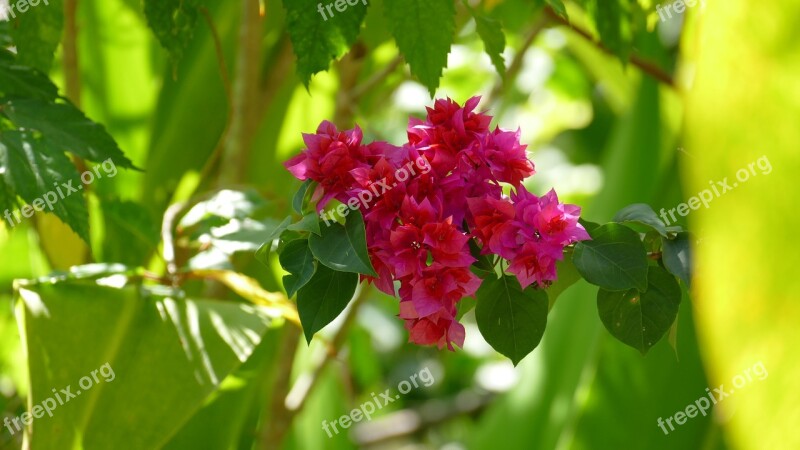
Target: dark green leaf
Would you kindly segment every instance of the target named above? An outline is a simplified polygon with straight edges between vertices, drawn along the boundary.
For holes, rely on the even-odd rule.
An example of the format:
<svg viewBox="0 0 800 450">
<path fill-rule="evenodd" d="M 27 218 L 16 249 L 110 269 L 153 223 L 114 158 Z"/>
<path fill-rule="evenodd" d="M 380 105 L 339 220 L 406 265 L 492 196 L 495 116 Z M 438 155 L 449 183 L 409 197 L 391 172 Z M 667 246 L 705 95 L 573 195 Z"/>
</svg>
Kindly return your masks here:
<svg viewBox="0 0 800 450">
<path fill-rule="evenodd" d="M 630 205 L 624 208 L 617 213 L 613 220 L 615 222 L 637 224 L 656 231 L 661 235 L 667 237 L 667 230 L 665 225 L 659 218 L 653 209 L 648 204 L 639 203 Z"/>
<path fill-rule="evenodd" d="M 103 162 L 110 159 L 116 167 L 135 168 L 132 163 L 122 152 L 114 140 L 103 126 L 90 120 L 79 110 L 69 103 L 59 104 L 54 104 L 32 99 L 9 101 L 4 107 L 4 111 L 13 123 L 20 128 L 39 131 L 42 135 L 43 139 L 47 141 L 55 148 L 70 152 L 82 158 L 96 162 Z"/>
<path fill-rule="evenodd" d="M 609 290 L 619 291 L 637 288 L 643 291 L 647 286 L 648 263 L 645 249 L 636 232 L 620 224 L 610 223 L 591 230 L 592 240 L 580 242 L 576 245 L 573 257 L 573 261 L 580 274 L 589 282 Z"/>
<path fill-rule="evenodd" d="M 548 295 L 543 291 L 529 287 L 523 291 L 516 277 L 505 275 L 498 279 L 493 277 L 486 278 L 477 292 L 476 320 L 481 334 L 493 348 L 510 359 L 516 365 L 539 344 L 546 328 L 548 309 Z"/>
<path fill-rule="evenodd" d="M 546 290 L 549 300 L 549 307 L 552 308 L 560 295 L 568 288 L 575 284 L 581 277 L 574 264 L 572 261 L 572 250 L 566 249 L 564 255 L 564 259 L 556 262 L 557 280 Z"/>
<path fill-rule="evenodd" d="M 470 254 L 477 260 L 471 267 L 472 271 L 481 278 L 484 278 L 495 273 L 495 270 L 489 257 L 489 255 L 481 254 L 481 249 L 475 241 L 475 239 L 470 239 L 469 242 Z"/>
<path fill-rule="evenodd" d="M 623 5 L 623 0 L 597 0 L 591 4 L 596 24 L 602 43 L 624 62 L 627 61 L 630 50 L 631 43 L 630 24 L 630 15 Z"/>
<path fill-rule="evenodd" d="M 296 292 L 310 281 L 316 271 L 316 266 L 313 255 L 306 239 L 298 239 L 289 243 L 279 256 L 280 265 L 290 274 L 283 277 L 283 283 L 289 297 L 293 297 Z"/>
<path fill-rule="evenodd" d="M 351 211 L 344 227 L 338 223 L 333 223 L 329 226 L 321 226 L 321 237 L 313 234 L 310 237 L 310 247 L 315 257 L 323 264 L 337 271 L 359 273 L 372 276 L 377 276 L 368 255 L 366 241 L 365 225 L 360 211 Z"/>
<path fill-rule="evenodd" d="M 547 4 L 551 6 L 554 11 L 559 15 L 565 19 L 568 19 L 566 8 L 562 0 L 546 0 Z"/>
<path fill-rule="evenodd" d="M 591 235 L 594 230 L 600 227 L 600 224 L 593 222 L 588 221 L 583 219 L 584 218 L 579 218 L 579 222 L 587 231 L 590 235 Z"/>
<path fill-rule="evenodd" d="M 319 215 L 315 213 L 311 213 L 304 216 L 300 221 L 289 226 L 288 229 L 294 231 L 304 231 L 313 233 L 321 237 L 321 227 L 320 220 Z"/>
<path fill-rule="evenodd" d="M 48 73 L 52 65 L 55 52 L 61 40 L 64 20 L 64 12 L 63 0 L 50 0 L 47 5 L 41 0 L 38 5 L 30 7 L 25 13 L 17 13 L 17 19 L 16 26 L 12 28 L 13 39 L 17 49 L 17 62 L 22 65 L 30 66 L 39 70 L 43 73 Z"/>
<path fill-rule="evenodd" d="M 293 209 L 299 214 L 303 215 L 303 210 L 305 203 L 306 197 L 308 196 L 309 192 L 313 192 L 314 185 L 314 181 L 309 179 L 304 182 L 299 189 L 295 195 L 293 199 Z"/>
<path fill-rule="evenodd" d="M 270 231 L 261 247 L 255 252 L 255 258 L 266 266 L 270 267 L 269 258 L 269 253 L 270 253 L 274 242 L 283 232 L 287 230 L 287 227 L 291 224 L 292 220 L 291 216 L 285 218 L 280 224 Z"/>
<path fill-rule="evenodd" d="M 5 97 L 22 97 L 33 98 L 45 101 L 51 101 L 56 99 L 58 95 L 58 90 L 48 77 L 36 70 L 16 63 L 12 54 L 0 47 L 0 102 Z"/>
<path fill-rule="evenodd" d="M 442 71 L 447 64 L 447 57 L 454 39 L 455 23 L 455 8 L 453 0 L 385 0 L 384 4 L 390 27 L 399 49 L 408 63 L 412 72 L 429 91 L 432 97 L 438 87 Z"/>
<path fill-rule="evenodd" d="M 61 150 L 55 149 L 46 141 L 34 138 L 31 133 L 12 130 L 0 133 L 0 166 L 5 167 L 5 183 L 27 202 L 35 207 L 39 205 L 41 210 L 51 211 L 87 242 L 89 241 L 88 213 L 82 192 L 83 186 L 77 171 L 72 163 Z M 74 192 L 63 185 L 71 186 Z M 23 219 L 18 211 L 17 216 Z M 21 211 L 26 211 L 24 206 Z"/>
<path fill-rule="evenodd" d="M 476 22 L 476 30 L 483 41 L 486 53 L 489 55 L 492 62 L 499 75 L 504 78 L 506 71 L 503 53 L 505 49 L 506 43 L 505 35 L 500 22 L 487 16 L 478 13 L 473 10 L 473 15 Z"/>
<path fill-rule="evenodd" d="M 198 12 L 196 0 L 144 0 L 144 12 L 149 26 L 162 46 L 169 52 L 171 60 L 175 63 L 180 60 L 194 33 L 194 29 L 198 16 Z"/>
<path fill-rule="evenodd" d="M 342 272 L 332 270 L 322 265 L 317 265 L 316 272 L 308 283 L 298 291 L 297 296 L 298 311 L 306 339 L 309 343 L 316 332 L 320 330 L 340 315 L 352 298 L 358 284 L 358 274 Z"/>
<path fill-rule="evenodd" d="M 669 330 L 676 318 L 681 298 L 681 289 L 673 276 L 659 267 L 651 266 L 649 270 L 647 291 L 642 293 L 634 289 L 623 291 L 608 291 L 602 288 L 598 292 L 597 301 L 600 318 L 607 329 L 615 338 L 645 354 Z"/>
<path fill-rule="evenodd" d="M 675 239 L 663 239 L 663 254 L 662 258 L 664 265 L 668 271 L 679 278 L 685 283 L 687 287 L 691 287 L 692 265 L 692 253 L 689 233 L 685 232 L 680 232 Z"/>
<path fill-rule="evenodd" d="M 307 87 L 312 75 L 328 69 L 331 62 L 343 56 L 353 44 L 358 36 L 369 3 L 365 0 L 350 6 L 346 1 L 344 11 L 337 11 L 334 2 L 321 2 L 317 0 L 283 0 L 283 4 L 287 14 L 288 30 L 297 60 L 297 71 L 303 82 Z"/>
</svg>

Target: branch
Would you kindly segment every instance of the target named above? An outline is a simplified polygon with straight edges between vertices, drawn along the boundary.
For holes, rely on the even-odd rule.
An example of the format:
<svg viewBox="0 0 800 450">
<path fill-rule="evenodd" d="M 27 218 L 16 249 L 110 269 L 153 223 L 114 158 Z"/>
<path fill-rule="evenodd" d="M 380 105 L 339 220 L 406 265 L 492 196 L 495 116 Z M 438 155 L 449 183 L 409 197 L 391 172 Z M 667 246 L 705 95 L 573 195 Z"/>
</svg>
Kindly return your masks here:
<svg viewBox="0 0 800 450">
<path fill-rule="evenodd" d="M 348 334 L 350 328 L 356 317 L 361 304 L 368 298 L 372 285 L 364 284 L 361 291 L 352 304 L 341 326 L 328 346 L 328 352 L 324 355 L 310 374 L 304 374 L 300 376 L 285 397 L 280 397 L 281 403 L 278 408 L 274 402 L 279 400 L 274 397 L 271 411 L 270 422 L 262 433 L 261 448 L 266 449 L 279 448 L 294 418 L 303 408 L 314 389 L 319 383 L 325 370 L 330 362 L 336 358 Z M 291 373 L 291 363 L 283 369 Z M 295 336 L 294 344 L 288 343 L 296 346 L 297 341 Z M 282 376 L 277 381 L 285 380 Z M 278 389 L 276 393 L 282 392 Z"/>
<path fill-rule="evenodd" d="M 542 30 L 544 29 L 548 21 L 547 16 L 541 15 L 527 34 L 522 46 L 518 49 L 512 62 L 507 69 L 505 79 L 500 80 L 495 86 L 488 98 L 487 104 L 492 105 L 508 86 L 513 85 L 521 70 L 524 62 L 524 57 L 528 50 Z"/>
<path fill-rule="evenodd" d="M 630 63 L 655 79 L 675 89 L 676 87 L 673 76 L 665 71 L 655 64 L 642 58 L 635 54 L 631 54 L 629 61 Z M 544 9 L 544 14 L 550 21 L 567 27 L 593 44 L 601 50 L 614 56 L 614 52 L 607 48 L 602 42 L 598 42 L 590 33 L 574 25 L 559 15 L 551 8 L 551 7 L 547 6 Z"/>
</svg>

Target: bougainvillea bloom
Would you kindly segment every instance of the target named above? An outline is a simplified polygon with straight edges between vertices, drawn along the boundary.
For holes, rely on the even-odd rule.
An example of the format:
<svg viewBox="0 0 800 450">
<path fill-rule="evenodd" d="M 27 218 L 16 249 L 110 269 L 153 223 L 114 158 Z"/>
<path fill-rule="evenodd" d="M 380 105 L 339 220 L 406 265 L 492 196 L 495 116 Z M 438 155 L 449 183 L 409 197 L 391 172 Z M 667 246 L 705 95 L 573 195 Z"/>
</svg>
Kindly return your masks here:
<svg viewBox="0 0 800 450">
<path fill-rule="evenodd" d="M 477 257 L 470 249 L 470 240 L 480 254 L 498 256 L 507 272 L 516 276 L 523 288 L 544 288 L 557 279 L 556 263 L 563 258 L 565 247 L 590 237 L 579 223 L 580 207 L 560 203 L 553 190 L 540 198 L 528 191 L 522 183 L 535 173 L 534 164 L 528 159 L 525 145 L 520 142 L 520 132 L 489 128 L 492 117 L 476 111 L 480 98 L 474 96 L 462 106 L 450 99 L 437 100 L 424 119 L 410 119 L 407 142 L 401 148 L 380 141 L 364 145 L 360 128 L 340 132 L 331 122 L 322 122 L 316 134 L 303 136 L 307 148 L 299 155 L 286 162 L 287 169 L 300 180 L 312 180 L 318 183 L 312 197 L 320 211 L 333 199 L 345 203 L 355 198 L 362 200 L 359 206 L 365 220 L 367 247 L 377 277 L 362 276 L 384 292 L 400 297 L 399 317 L 404 320 L 410 342 L 450 349 L 464 344 L 465 328 L 456 320 L 459 301 L 477 292 L 482 280 L 470 269 Z M 428 171 L 409 171 L 414 161 L 424 161 Z M 511 187 L 511 197 L 504 196 L 504 184 Z"/>
</svg>

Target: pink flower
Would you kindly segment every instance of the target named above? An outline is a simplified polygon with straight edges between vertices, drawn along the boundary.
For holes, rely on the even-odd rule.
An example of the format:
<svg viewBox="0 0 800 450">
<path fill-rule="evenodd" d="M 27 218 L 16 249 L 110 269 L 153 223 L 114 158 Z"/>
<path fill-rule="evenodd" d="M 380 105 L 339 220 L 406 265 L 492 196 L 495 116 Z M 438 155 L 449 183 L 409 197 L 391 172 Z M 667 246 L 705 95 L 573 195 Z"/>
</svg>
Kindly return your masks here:
<svg viewBox="0 0 800 450">
<path fill-rule="evenodd" d="M 533 163 L 527 159 L 526 146 L 520 143 L 520 130 L 515 132 L 502 130 L 498 128 L 488 136 L 483 144 L 483 155 L 488 166 L 497 181 L 506 182 L 515 187 L 519 186 L 524 179 L 534 175 L 535 171 Z"/>
<path fill-rule="evenodd" d="M 580 207 L 573 205 L 559 203 L 557 195 L 553 189 L 540 198 L 540 213 L 534 218 L 534 225 L 541 236 L 543 240 L 565 246 L 576 242 L 590 239 L 589 235 L 583 226 L 578 223 L 580 216 Z"/>
<path fill-rule="evenodd" d="M 467 200 L 473 220 L 472 233 L 484 244 L 483 254 L 493 253 L 508 259 L 514 258 L 517 248 L 517 236 L 520 228 L 515 220 L 515 207 L 507 200 L 502 200 L 491 198 L 471 198 Z"/>
<path fill-rule="evenodd" d="M 304 181 L 310 179 L 320 183 L 311 198 L 318 200 L 317 209 L 321 211 L 330 199 L 340 197 L 356 183 L 350 172 L 359 167 L 370 167 L 367 163 L 367 149 L 360 144 L 363 136 L 359 126 L 352 130 L 339 132 L 333 123 L 326 121 L 319 126 L 316 134 L 304 134 L 303 138 L 307 148 L 299 155 L 287 161 L 284 165 L 296 178 Z"/>
<path fill-rule="evenodd" d="M 556 261 L 563 259 L 563 246 L 540 242 L 528 241 L 522 247 L 511 261 L 508 271 L 516 275 L 523 289 L 535 282 L 544 285 L 557 279 L 556 268 Z"/>
</svg>

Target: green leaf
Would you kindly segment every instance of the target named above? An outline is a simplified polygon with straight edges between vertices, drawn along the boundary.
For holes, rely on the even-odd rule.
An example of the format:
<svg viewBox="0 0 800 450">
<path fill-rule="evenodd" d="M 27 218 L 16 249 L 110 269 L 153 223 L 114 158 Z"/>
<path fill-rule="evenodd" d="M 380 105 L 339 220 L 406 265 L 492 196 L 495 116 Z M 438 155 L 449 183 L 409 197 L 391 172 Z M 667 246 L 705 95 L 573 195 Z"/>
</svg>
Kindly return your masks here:
<svg viewBox="0 0 800 450">
<path fill-rule="evenodd" d="M 263 308 L 235 302 L 184 298 L 182 294 L 168 289 L 161 294 L 137 284 L 121 288 L 98 285 L 91 281 L 70 281 L 51 283 L 23 283 L 18 291 L 21 300 L 19 317 L 23 323 L 25 347 L 29 349 L 30 402 L 40 404 L 54 395 L 52 389 L 62 389 L 71 385 L 73 394 L 82 393 L 59 407 L 52 417 L 35 420 L 36 436 L 32 443 L 31 449 L 81 448 L 145 450 L 159 448 L 202 407 L 206 399 L 219 388 L 223 380 L 250 356 L 269 328 L 281 323 Z M 92 370 L 98 378 L 88 390 L 79 385 L 79 380 L 92 376 Z M 66 443 L 80 442 L 78 448 Z M 124 404 L 124 415 L 118 409 Z"/>
<path fill-rule="evenodd" d="M 332 270 L 322 265 L 318 265 L 316 272 L 308 283 L 297 292 L 297 307 L 305 336 L 309 344 L 315 333 L 323 328 L 340 315 L 352 299 L 358 284 L 358 274 L 342 272 Z"/>
<path fill-rule="evenodd" d="M 16 26 L 12 28 L 12 36 L 17 49 L 17 63 L 38 69 L 43 73 L 48 73 L 52 66 L 55 52 L 61 40 L 64 21 L 64 12 L 63 0 L 49 0 L 49 5 L 40 0 L 39 5 L 30 7 L 25 13 L 17 13 L 17 21 Z"/>
<path fill-rule="evenodd" d="M 636 203 L 628 206 L 619 211 L 612 221 L 629 224 L 637 224 L 656 231 L 662 236 L 668 237 L 666 226 L 660 219 L 655 212 L 649 205 L 642 203 Z"/>
<path fill-rule="evenodd" d="M 316 270 L 316 266 L 314 258 L 309 246 L 308 240 L 304 239 L 299 239 L 290 242 L 279 256 L 279 260 L 282 267 L 291 274 L 283 276 L 283 283 L 289 298 L 293 297 L 296 292 L 310 281 Z"/>
<path fill-rule="evenodd" d="M 690 237 L 689 233 L 685 232 L 680 232 L 675 239 L 663 239 L 663 253 L 662 258 L 664 265 L 668 271 L 679 278 L 685 283 L 687 287 L 691 287 L 692 265 L 692 255 Z"/>
<path fill-rule="evenodd" d="M 597 0 L 590 5 L 602 43 L 624 62 L 627 61 L 630 51 L 631 44 L 630 17 L 630 13 L 624 9 L 623 0 Z"/>
<path fill-rule="evenodd" d="M 321 227 L 319 215 L 316 213 L 311 213 L 306 215 L 298 222 L 291 225 L 286 228 L 293 231 L 303 231 L 310 232 L 318 236 L 321 236 Z"/>
<path fill-rule="evenodd" d="M 182 57 L 185 50 L 193 36 L 198 14 L 196 0 L 144 0 L 144 13 L 148 24 L 163 48 L 167 50 L 173 63 L 177 63 Z"/>
<path fill-rule="evenodd" d="M 303 207 L 304 207 L 306 198 L 309 192 L 313 192 L 314 181 L 309 179 L 304 182 L 299 189 L 295 195 L 293 199 L 293 209 L 299 214 L 303 215 Z"/>
<path fill-rule="evenodd" d="M 547 321 L 548 307 L 548 295 L 543 291 L 529 287 L 523 291 L 516 277 L 505 275 L 498 279 L 493 277 L 486 278 L 477 292 L 476 320 L 481 334 L 494 349 L 511 359 L 515 366 L 538 345 L 544 333 Z"/>
<path fill-rule="evenodd" d="M 439 83 L 443 68 L 447 66 L 447 57 L 454 39 L 455 23 L 455 8 L 453 0 L 385 0 L 384 5 L 391 30 L 400 51 L 409 65 L 412 72 L 429 91 L 432 97 Z"/>
<path fill-rule="evenodd" d="M 624 291 L 609 291 L 601 288 L 598 292 L 597 299 L 598 310 L 601 320 L 610 333 L 620 341 L 638 350 L 644 355 L 669 330 L 676 318 L 681 298 L 681 289 L 674 277 L 659 267 L 651 266 L 649 270 L 647 290 L 643 293 L 635 289 Z"/>
<path fill-rule="evenodd" d="M 270 267 L 269 256 L 274 241 L 285 232 L 292 221 L 291 216 L 287 217 L 268 234 L 264 242 L 255 254 L 255 258 L 263 264 Z"/>
<path fill-rule="evenodd" d="M 646 251 L 636 232 L 620 224 L 610 223 L 591 230 L 592 240 L 580 242 L 576 245 L 573 257 L 573 261 L 580 274 L 589 282 L 609 290 L 619 291 L 637 288 L 643 291 L 647 288 L 648 263 Z"/>
<path fill-rule="evenodd" d="M 473 16 L 476 22 L 476 31 L 484 43 L 485 51 L 489 55 L 492 62 L 499 75 L 505 79 L 506 69 L 503 54 L 506 44 L 505 35 L 500 22 L 490 17 L 483 15 L 472 10 Z"/>
<path fill-rule="evenodd" d="M 360 211 L 351 211 L 344 226 L 338 223 L 333 223 L 329 226 L 322 227 L 320 236 L 310 235 L 310 247 L 315 257 L 324 265 L 337 271 L 359 273 L 372 276 L 377 276 L 368 255 L 364 221 Z"/>
<path fill-rule="evenodd" d="M 331 61 L 341 58 L 353 44 L 358 36 L 370 2 L 364 0 L 352 5 L 344 2 L 346 10 L 342 11 L 337 10 L 333 1 L 322 2 L 315 0 L 282 0 L 287 14 L 288 31 L 297 60 L 297 72 L 307 88 L 313 74 L 329 69 Z"/>
<path fill-rule="evenodd" d="M 556 271 L 558 278 L 546 291 L 549 299 L 549 307 L 551 310 L 560 295 L 567 289 L 581 279 L 580 274 L 572 261 L 572 250 L 566 249 L 564 253 L 564 259 L 556 262 Z"/>
<path fill-rule="evenodd" d="M 476 242 L 475 239 L 470 239 L 468 242 L 470 253 L 476 260 L 470 268 L 476 275 L 483 279 L 490 275 L 495 274 L 495 269 L 489 256 L 485 254 L 481 254 L 481 249 Z"/>
<path fill-rule="evenodd" d="M 53 148 L 47 141 L 34 139 L 31 133 L 11 130 L 0 133 L 0 166 L 5 168 L 4 178 L 7 185 L 33 207 L 39 206 L 39 210 L 51 211 L 78 234 L 84 241 L 89 242 L 89 234 L 88 213 L 82 191 L 83 187 L 78 173 L 73 164 L 62 151 Z M 24 206 L 16 215 L 24 220 L 20 214 L 26 210 Z"/>
<path fill-rule="evenodd" d="M 21 97 L 34 98 L 45 101 L 50 101 L 58 98 L 58 88 L 51 82 L 49 78 L 33 68 L 17 64 L 15 61 L 14 56 L 4 49 L 0 47 L 0 102 L 5 97 Z"/>
<path fill-rule="evenodd" d="M 101 162 L 111 159 L 116 167 L 135 168 L 131 161 L 123 154 L 115 141 L 103 126 L 92 121 L 70 103 L 55 104 L 33 99 L 9 100 L 4 106 L 3 111 L 16 126 L 30 130 L 36 130 L 42 133 L 42 138 L 50 143 L 53 147 L 68 151 L 82 158 L 96 162 Z"/>
<path fill-rule="evenodd" d="M 568 15 L 564 3 L 560 0 L 546 0 L 546 3 L 559 15 L 565 19 L 568 19 Z"/>
</svg>

